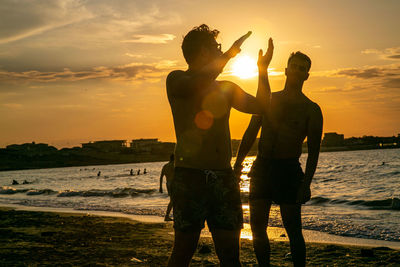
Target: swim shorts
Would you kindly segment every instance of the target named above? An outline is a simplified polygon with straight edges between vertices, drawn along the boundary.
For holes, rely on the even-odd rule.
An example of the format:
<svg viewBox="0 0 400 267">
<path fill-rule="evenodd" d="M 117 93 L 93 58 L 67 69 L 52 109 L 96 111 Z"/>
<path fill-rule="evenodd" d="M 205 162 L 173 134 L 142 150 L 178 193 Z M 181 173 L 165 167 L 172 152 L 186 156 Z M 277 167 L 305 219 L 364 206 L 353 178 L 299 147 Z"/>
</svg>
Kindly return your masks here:
<svg viewBox="0 0 400 267">
<path fill-rule="evenodd" d="M 303 182 L 304 176 L 301 166 L 297 158 L 295 159 L 266 159 L 259 157 L 257 157 L 248 176 L 250 177 L 250 199 L 267 199 L 272 201 L 277 204 L 301 204 L 296 202 L 297 193 Z"/>
<path fill-rule="evenodd" d="M 184 232 L 191 232 L 200 231 L 204 226 L 205 220 L 210 230 L 216 229 L 237 230 L 243 228 L 243 218 L 239 184 L 233 173 L 232 169 L 220 170 L 205 170 L 179 167 L 175 167 L 175 175 L 171 185 L 171 198 L 173 207 L 174 223 L 174 229 Z"/>
</svg>

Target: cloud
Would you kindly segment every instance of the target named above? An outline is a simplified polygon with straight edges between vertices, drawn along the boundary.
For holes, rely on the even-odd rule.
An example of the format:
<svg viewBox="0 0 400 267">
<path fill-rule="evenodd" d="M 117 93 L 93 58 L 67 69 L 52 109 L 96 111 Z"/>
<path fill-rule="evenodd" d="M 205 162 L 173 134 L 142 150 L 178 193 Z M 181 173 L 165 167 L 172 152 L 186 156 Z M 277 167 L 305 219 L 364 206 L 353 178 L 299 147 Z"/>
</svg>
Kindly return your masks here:
<svg viewBox="0 0 400 267">
<path fill-rule="evenodd" d="M 390 64 L 392 65 L 374 66 L 370 66 L 359 68 L 350 68 L 339 70 L 335 72 L 333 72 L 333 76 L 345 76 L 351 78 L 369 79 L 378 78 L 385 78 L 399 76 L 400 78 L 400 64 Z"/>
<path fill-rule="evenodd" d="M 318 89 L 312 91 L 320 93 L 329 93 L 336 94 L 340 93 L 353 94 L 362 94 L 371 95 L 375 97 L 377 93 L 384 95 L 392 98 L 396 96 L 400 98 L 400 91 L 398 90 L 400 87 L 400 64 L 389 64 L 391 65 L 371 66 L 366 66 L 358 68 L 350 68 L 317 72 L 311 74 L 311 77 L 315 77 L 318 79 L 325 79 L 324 82 L 328 85 L 324 88 Z M 339 87 L 337 84 L 340 80 L 331 80 L 333 79 L 342 78 L 341 84 Z M 335 85 L 330 85 L 331 81 L 335 83 Z M 330 78 L 330 80 L 326 80 L 326 78 Z M 372 101 L 370 97 L 366 97 Z"/>
<path fill-rule="evenodd" d="M 95 79 L 124 80 L 122 81 L 145 80 L 151 80 L 163 77 L 176 65 L 176 61 L 162 61 L 150 64 L 138 63 L 133 63 L 120 66 L 110 67 L 99 66 L 88 70 L 78 71 L 73 71 L 66 67 L 63 71 L 55 72 L 43 72 L 35 70 L 19 72 L 11 72 L 3 70 L 0 70 L 0 81 L 29 82 L 39 82 L 43 83 L 63 81 L 67 81 L 71 82 L 84 80 Z"/>
<path fill-rule="evenodd" d="M 361 53 L 366 54 L 375 54 L 379 56 L 383 59 L 390 60 L 399 60 L 400 58 L 400 45 L 399 47 L 395 47 L 383 49 L 384 50 L 372 49 L 366 49 L 361 52 Z"/>
<path fill-rule="evenodd" d="M 46 32 L 50 30 L 68 25 L 92 18 L 93 14 L 85 8 L 81 1 L 77 0 L 54 0 L 32 1 L 22 1 L 2 0 L 0 7 L 0 44 L 8 43 Z"/>
<path fill-rule="evenodd" d="M 93 46 L 109 45 L 129 38 L 133 33 L 156 32 L 163 26 L 176 24 L 180 22 L 180 16 L 164 7 L 162 1 L 134 1 L 116 0 L 112 1 L 98 0 L 94 1 L 68 0 L 43 0 L 39 1 L 25 0 L 2 0 L 0 7 L 0 45 L 24 39 L 46 33 L 40 40 L 35 39 L 35 45 L 43 44 L 47 47 L 58 46 L 64 47 L 70 45 L 79 46 L 83 43 Z M 154 37 L 144 35 L 134 40 L 155 42 L 170 40 L 173 35 L 167 34 Z"/>
<path fill-rule="evenodd" d="M 176 38 L 176 36 L 172 34 L 160 34 L 156 35 L 135 35 L 129 40 L 124 40 L 120 42 L 127 43 L 138 43 L 157 44 L 164 44 Z"/>
</svg>

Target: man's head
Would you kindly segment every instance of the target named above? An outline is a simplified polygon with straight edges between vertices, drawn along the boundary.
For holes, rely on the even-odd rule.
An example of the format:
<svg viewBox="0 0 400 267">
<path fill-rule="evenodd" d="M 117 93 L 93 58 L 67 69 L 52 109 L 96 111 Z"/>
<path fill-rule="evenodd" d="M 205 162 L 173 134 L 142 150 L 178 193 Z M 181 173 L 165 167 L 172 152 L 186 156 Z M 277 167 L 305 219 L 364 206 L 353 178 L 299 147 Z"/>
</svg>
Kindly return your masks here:
<svg viewBox="0 0 400 267">
<path fill-rule="evenodd" d="M 309 75 L 309 71 L 311 66 L 311 60 L 308 56 L 304 54 L 299 51 L 295 52 L 297 53 L 291 53 L 291 54 L 288 60 L 287 67 L 285 70 L 285 73 L 288 78 L 294 77 L 303 81 L 307 80 Z"/>
<path fill-rule="evenodd" d="M 221 49 L 221 45 L 216 42 L 216 39 L 219 33 L 217 29 L 211 30 L 207 25 L 203 24 L 199 26 L 192 29 L 184 38 L 182 44 L 182 49 L 184 57 L 188 65 L 193 65 L 199 60 L 206 62 L 222 54 Z"/>
</svg>

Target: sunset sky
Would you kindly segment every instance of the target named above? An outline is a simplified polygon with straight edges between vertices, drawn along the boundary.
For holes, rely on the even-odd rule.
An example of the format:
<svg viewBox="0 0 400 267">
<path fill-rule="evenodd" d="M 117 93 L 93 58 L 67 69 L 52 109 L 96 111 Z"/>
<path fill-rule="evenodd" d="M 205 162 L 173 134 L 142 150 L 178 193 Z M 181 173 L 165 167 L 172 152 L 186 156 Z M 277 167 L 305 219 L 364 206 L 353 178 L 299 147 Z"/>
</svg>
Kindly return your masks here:
<svg viewBox="0 0 400 267">
<path fill-rule="evenodd" d="M 235 61 L 244 56 L 249 61 L 255 60 L 259 48 L 266 48 L 268 37 L 274 38 L 275 50 L 270 67 L 270 80 L 272 91 L 282 90 L 284 83 L 284 69 L 290 52 L 300 50 L 312 58 L 311 76 L 304 86 L 304 93 L 320 105 L 324 116 L 324 132 L 340 132 L 346 137 L 367 135 L 390 136 L 400 134 L 400 0 L 360 0 L 226 1 L 188 1 L 80 0 L 13 0 L 2 0 L 0 7 L 0 148 L 12 143 L 37 142 L 49 143 L 59 148 L 76 146 L 83 142 L 101 140 L 148 138 L 158 138 L 162 141 L 175 141 L 172 118 L 165 90 L 165 79 L 170 70 L 187 68 L 180 47 L 183 36 L 193 27 L 205 23 L 221 32 L 218 38 L 224 52 L 239 37 L 249 30 L 254 32 L 242 47 L 242 52 L 233 59 L 219 78 L 236 82 L 248 93 L 255 95 L 258 78 L 240 78 L 231 71 Z M 251 117 L 233 110 L 230 122 L 232 138 L 240 139 Z"/>
</svg>

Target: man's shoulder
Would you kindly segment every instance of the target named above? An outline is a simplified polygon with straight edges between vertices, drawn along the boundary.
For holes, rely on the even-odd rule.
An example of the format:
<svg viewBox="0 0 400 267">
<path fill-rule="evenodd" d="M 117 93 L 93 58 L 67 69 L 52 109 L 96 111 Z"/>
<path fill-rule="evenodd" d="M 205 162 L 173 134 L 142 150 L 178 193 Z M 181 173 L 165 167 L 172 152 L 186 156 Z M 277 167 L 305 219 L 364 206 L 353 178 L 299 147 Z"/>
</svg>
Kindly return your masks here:
<svg viewBox="0 0 400 267">
<path fill-rule="evenodd" d="M 231 81 L 225 80 L 217 80 L 216 82 L 219 86 L 221 88 L 231 88 L 240 87 L 237 84 Z"/>
<path fill-rule="evenodd" d="M 308 106 L 311 111 L 320 111 L 320 106 L 315 102 L 310 99 L 310 98 L 303 94 L 303 102 Z"/>
<path fill-rule="evenodd" d="M 186 72 L 182 70 L 176 70 L 172 71 L 168 74 L 167 79 L 167 83 L 178 78 L 182 77 L 186 75 Z"/>
</svg>

